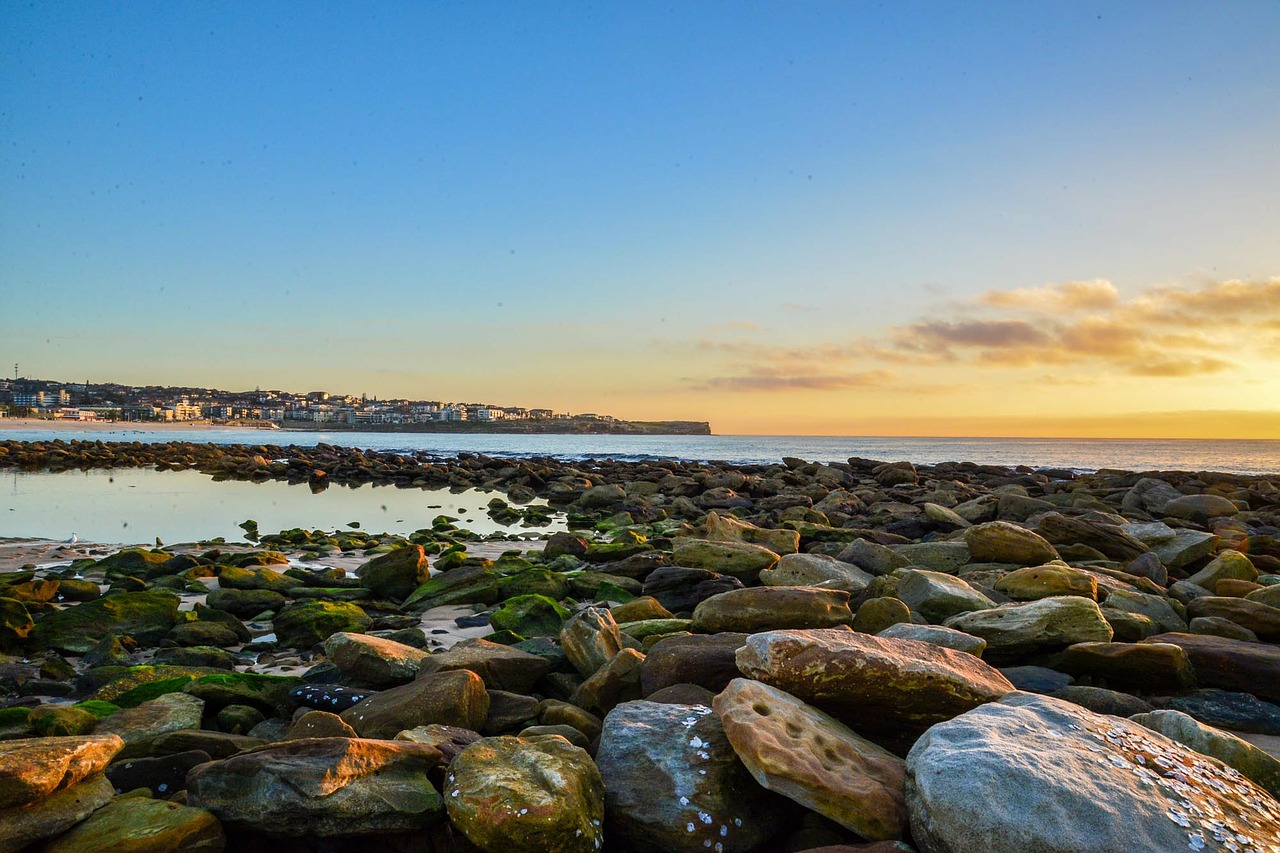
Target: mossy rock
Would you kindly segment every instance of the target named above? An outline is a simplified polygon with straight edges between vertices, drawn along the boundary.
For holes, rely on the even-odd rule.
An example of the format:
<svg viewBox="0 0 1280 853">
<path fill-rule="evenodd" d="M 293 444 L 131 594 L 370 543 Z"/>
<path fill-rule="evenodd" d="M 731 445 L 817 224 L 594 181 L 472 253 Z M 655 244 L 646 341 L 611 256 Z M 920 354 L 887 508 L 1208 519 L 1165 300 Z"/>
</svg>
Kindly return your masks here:
<svg viewBox="0 0 1280 853">
<path fill-rule="evenodd" d="M 563 623 L 571 615 L 568 609 L 549 597 L 534 594 L 517 596 L 506 600 L 501 607 L 492 614 L 490 619 L 492 627 L 499 631 L 510 631 L 525 638 L 538 636 L 558 637 Z"/>
<path fill-rule="evenodd" d="M 377 594 L 397 601 L 406 598 L 421 584 L 431 579 L 428 564 L 423 548 L 415 543 L 404 547 L 392 548 L 357 568 L 356 574 L 363 586 L 372 590 Z"/>
<path fill-rule="evenodd" d="M 506 646 L 514 646 L 521 642 L 525 642 L 526 638 L 510 630 L 504 630 L 485 635 L 482 639 L 485 641 Z"/>
<path fill-rule="evenodd" d="M 225 626 L 235 632 L 238 638 L 243 642 L 248 642 L 251 638 L 251 634 L 242 621 L 234 615 L 226 611 L 214 609 L 198 603 L 191 612 L 195 617 L 196 621 L 208 623 L 214 623 Z"/>
<path fill-rule="evenodd" d="M 618 542 L 590 544 L 582 558 L 588 562 L 593 563 L 611 562 L 654 550 L 653 546 L 646 542 L 637 542 L 625 540 Z"/>
<path fill-rule="evenodd" d="M 273 620 L 277 642 L 280 646 L 304 649 L 308 649 L 322 642 L 334 633 L 343 632 L 364 632 L 373 621 L 359 606 L 346 602 L 304 601 L 289 603 L 278 611 Z"/>
<path fill-rule="evenodd" d="M 73 736 L 89 734 L 96 726 L 100 718 L 86 710 L 69 705 L 42 705 L 33 709 L 28 721 L 35 734 L 40 737 Z"/>
<path fill-rule="evenodd" d="M 402 606 L 422 610 L 449 604 L 492 604 L 502 600 L 498 591 L 499 576 L 491 569 L 480 567 L 460 567 L 438 575 L 422 584 L 409 595 Z"/>
<path fill-rule="evenodd" d="M 120 706 L 114 703 L 101 700 L 95 700 L 91 699 L 80 702 L 73 706 L 89 713 L 100 719 L 105 718 L 120 710 Z"/>
<path fill-rule="evenodd" d="M 131 689 L 114 697 L 113 702 L 122 708 L 132 708 L 144 702 L 149 701 L 163 695 L 179 692 L 193 679 L 191 675 L 179 675 L 147 682 Z"/>
<path fill-rule="evenodd" d="M 465 547 L 457 546 L 443 551 L 435 562 L 433 568 L 441 572 L 447 572 L 462 565 L 462 561 L 466 559 L 466 554 Z"/>
<path fill-rule="evenodd" d="M 243 568 L 252 566 L 287 565 L 289 560 L 285 554 L 275 551 L 252 551 L 243 553 L 223 555 L 218 562 L 232 567 Z"/>
<path fill-rule="evenodd" d="M 223 670 L 233 670 L 238 661 L 235 655 L 223 649 L 206 646 L 195 646 L 182 648 L 169 648 L 158 650 L 154 658 L 155 662 L 174 666 L 195 667 Z"/>
<path fill-rule="evenodd" d="M 83 673 L 77 680 L 77 687 L 83 691 L 96 691 L 91 698 L 115 703 L 118 697 L 140 686 L 156 681 L 184 676 L 189 679 L 209 674 L 216 674 L 217 670 L 195 667 L 164 665 L 141 665 L 132 667 L 120 666 L 108 666 L 96 668 Z"/>
<path fill-rule="evenodd" d="M 217 576 L 220 589 L 257 590 L 267 590 L 283 593 L 299 584 L 297 580 L 270 568 L 262 568 L 255 570 L 234 565 L 221 566 Z"/>
<path fill-rule="evenodd" d="M 238 645 L 242 642 L 235 631 L 227 626 L 215 622 L 203 621 L 194 621 L 178 625 L 170 632 L 169 638 L 181 646 L 203 646 L 226 647 Z"/>
<path fill-rule="evenodd" d="M 28 736 L 31 732 L 29 720 L 32 708 L 26 707 L 0 708 L 0 741 Z"/>
<path fill-rule="evenodd" d="M 60 652 L 81 655 L 91 650 L 107 635 L 128 635 L 141 645 L 153 645 L 164 638 L 177 621 L 179 597 L 169 592 L 149 591 L 114 594 L 48 614 L 37 623 L 31 634 L 33 641 L 39 645 L 55 649 Z"/>
<path fill-rule="evenodd" d="M 562 574 L 543 568 L 531 568 L 514 575 L 501 578 L 497 585 L 499 600 L 503 600 L 518 596 L 539 595 L 561 601 L 569 592 L 569 582 Z"/>
<path fill-rule="evenodd" d="M 20 601 L 10 598 L 0 598 L 0 650 L 15 649 L 22 645 L 34 627 L 35 623 L 25 605 Z"/>
<path fill-rule="evenodd" d="M 599 572 L 584 571 L 572 574 L 568 577 L 570 594 L 579 599 L 596 600 L 607 600 L 617 602 L 628 601 L 642 594 L 642 585 L 640 581 L 630 578 Z"/>
<path fill-rule="evenodd" d="M 65 578 L 60 581 L 58 591 L 58 597 L 64 601 L 79 602 L 91 601 L 101 597 L 101 591 L 99 585 L 93 581 L 76 578 Z"/>
<path fill-rule="evenodd" d="M 222 673 L 202 676 L 191 681 L 182 690 L 205 701 L 210 710 L 235 705 L 248 705 L 272 714 L 287 717 L 296 705 L 288 698 L 289 691 L 306 683 L 301 677 L 280 676 L 252 673 Z"/>
<path fill-rule="evenodd" d="M 167 563 L 174 555 L 164 551 L 132 548 L 123 550 L 97 561 L 95 568 L 102 570 L 108 577 L 121 576 L 132 576 L 147 579 L 171 573 Z"/>
<path fill-rule="evenodd" d="M 242 618 L 250 618 L 266 610 L 276 610 L 286 602 L 285 596 L 277 592 L 263 589 L 219 589 L 210 592 L 206 599 L 207 607 L 217 610 L 221 610 Z"/>
</svg>

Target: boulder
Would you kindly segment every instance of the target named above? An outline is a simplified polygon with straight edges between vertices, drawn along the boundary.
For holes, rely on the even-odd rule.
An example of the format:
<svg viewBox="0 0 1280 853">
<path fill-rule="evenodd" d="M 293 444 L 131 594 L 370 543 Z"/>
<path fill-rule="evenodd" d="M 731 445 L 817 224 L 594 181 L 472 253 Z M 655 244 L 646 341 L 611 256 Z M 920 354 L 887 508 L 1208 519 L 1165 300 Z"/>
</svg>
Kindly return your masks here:
<svg viewBox="0 0 1280 853">
<path fill-rule="evenodd" d="M 405 599 L 431 577 L 423 546 L 412 544 L 382 554 L 356 568 L 356 574 L 363 586 L 373 591 L 376 595 L 396 601 Z"/>
<path fill-rule="evenodd" d="M 162 735 L 176 731 L 199 728 L 205 705 L 204 701 L 185 693 L 178 692 L 166 694 L 133 707 L 120 710 L 103 720 L 95 730 L 98 735 L 117 735 L 125 744 L 118 754 L 120 759 L 148 754 L 153 742 Z"/>
<path fill-rule="evenodd" d="M 1008 521 L 994 521 L 972 526 L 964 531 L 964 541 L 970 552 L 972 561 L 1015 564 L 1021 566 L 1038 566 L 1058 558 L 1058 554 L 1052 545 L 1037 533 Z"/>
<path fill-rule="evenodd" d="M 897 588 L 897 597 L 930 622 L 940 623 L 949 617 L 975 610 L 983 610 L 995 607 L 996 603 L 961 579 L 948 574 L 926 570 L 909 570 L 902 573 Z"/>
<path fill-rule="evenodd" d="M 1096 522 L 1055 512 L 1049 512 L 1041 517 L 1036 531 L 1054 546 L 1084 545 L 1097 550 L 1110 559 L 1126 562 L 1132 561 L 1148 550 L 1148 546 L 1118 525 Z"/>
<path fill-rule="evenodd" d="M 1217 596 L 1197 597 L 1187 605 L 1187 613 L 1190 618 L 1213 617 L 1226 619 L 1252 632 L 1261 640 L 1273 643 L 1280 642 L 1280 608 L 1272 607 L 1257 601 L 1240 598 Z"/>
<path fill-rule="evenodd" d="M 711 707 L 634 701 L 619 705 L 606 716 L 595 760 L 605 784 L 606 835 L 644 853 L 698 853 L 717 849 L 731 853 L 745 853 L 760 847 L 783 830 L 788 801 L 758 786 L 736 755 Z"/>
<path fill-rule="evenodd" d="M 124 746 L 124 741 L 113 733 L 84 736 L 29 738 L 0 741 L 0 811 L 21 807 L 44 800 L 57 791 L 69 788 L 93 775 L 101 773 Z"/>
<path fill-rule="evenodd" d="M 743 582 L 737 578 L 703 569 L 686 568 L 675 566 L 664 566 L 655 569 L 644 579 L 643 595 L 651 596 L 672 613 L 691 611 L 703 600 L 719 593 L 744 587 Z"/>
<path fill-rule="evenodd" d="M 535 850 L 551 853 L 595 853 L 603 843 L 604 787 L 600 773 L 587 752 L 558 736 L 525 739 L 517 737 L 484 738 L 466 747 L 449 766 L 443 793 L 450 821 L 473 844 L 484 851 Z"/>
<path fill-rule="evenodd" d="M 194 768 L 188 776 L 188 805 L 208 810 L 229 825 L 283 838 L 298 836 L 360 836 L 375 833 L 419 831 L 438 819 L 445 808 L 427 774 L 443 760 L 440 751 L 430 746 L 408 742 L 333 737 L 286 741 L 268 745 Z"/>
<path fill-rule="evenodd" d="M 894 596 L 880 596 L 864 600 L 855 613 L 852 626 L 855 631 L 872 634 L 877 634 L 894 625 L 902 623 L 911 623 L 912 615 L 906 603 Z"/>
<path fill-rule="evenodd" d="M 603 715 L 622 702 L 641 698 L 641 676 L 645 655 L 634 649 L 628 648 L 621 651 L 577 687 L 570 700 L 575 705 L 593 714 Z"/>
<path fill-rule="evenodd" d="M 853 564 L 844 562 L 823 554 L 804 554 L 794 553 L 785 555 L 773 566 L 760 572 L 759 581 L 766 586 L 816 586 L 856 593 L 861 592 L 874 577 Z"/>
<path fill-rule="evenodd" d="M 301 601 L 287 604 L 277 612 L 273 621 L 277 643 L 284 647 L 307 649 L 319 644 L 335 633 L 344 632 L 360 633 L 368 628 L 372 621 L 360 607 L 349 602 Z"/>
<path fill-rule="evenodd" d="M 902 838 L 907 820 L 904 790 L 906 765 L 899 757 L 861 737 L 834 718 L 784 692 L 755 681 L 738 678 L 714 699 L 713 707 L 735 752 L 759 784 L 835 821 L 861 837 L 874 840 Z"/>
<path fill-rule="evenodd" d="M 641 669 L 641 696 L 648 697 L 660 690 L 679 684 L 696 684 L 714 693 L 720 692 L 735 678 L 740 675 L 735 656 L 738 649 L 745 644 L 748 634 L 725 632 L 713 635 L 695 635 L 673 636 L 660 640 L 650 648 Z"/>
<path fill-rule="evenodd" d="M 853 615 L 849 607 L 849 593 L 842 590 L 807 587 L 772 587 L 764 586 L 728 591 L 703 600 L 694 610 L 692 617 L 695 630 L 707 633 L 732 632 L 750 633 L 765 630 L 795 628 L 825 628 L 852 624 Z"/>
<path fill-rule="evenodd" d="M 1036 600 L 1049 597 L 1074 595 L 1098 600 L 1098 583 L 1095 577 L 1086 571 L 1074 568 L 1059 561 L 1041 566 L 1020 568 L 1002 577 L 995 583 L 994 588 L 1013 599 L 1021 601 Z"/>
<path fill-rule="evenodd" d="M 569 661 L 582 676 L 588 677 L 605 665 L 624 647 L 617 624 L 609 608 L 588 607 L 574 615 L 564 623 L 559 636 L 560 645 Z"/>
<path fill-rule="evenodd" d="M 771 567 L 779 561 L 779 554 L 765 547 L 744 542 L 718 542 L 694 539 L 685 539 L 677 542 L 672 555 L 672 561 L 676 566 L 706 570 L 736 578 L 745 582 L 755 582 L 762 571 Z"/>
<path fill-rule="evenodd" d="M 480 638 L 460 641 L 443 653 L 431 655 L 423 660 L 419 677 L 432 673 L 466 670 L 476 673 L 483 681 L 486 689 L 527 693 L 551 668 L 551 662 L 542 656 Z"/>
<path fill-rule="evenodd" d="M 798 532 L 785 529 L 761 528 L 729 516 L 723 516 L 713 511 L 707 514 L 705 539 L 712 541 L 738 541 L 762 546 L 779 555 L 795 554 L 798 550 L 800 537 Z"/>
<path fill-rule="evenodd" d="M 906 622 L 900 622 L 876 633 L 877 636 L 887 639 L 901 639 L 924 642 L 981 657 L 986 647 L 986 641 L 981 638 L 938 625 L 922 625 Z"/>
<path fill-rule="evenodd" d="M 1248 742 L 1227 732 L 1199 722 L 1187 714 L 1174 710 L 1158 710 L 1130 717 L 1131 721 L 1147 727 L 1199 753 L 1213 757 L 1233 768 L 1276 797 L 1280 797 L 1280 760 Z"/>
<path fill-rule="evenodd" d="M 1176 518 L 1205 521 L 1210 518 L 1235 515 L 1240 510 L 1232 501 L 1219 495 L 1209 494 L 1199 494 L 1197 495 L 1185 495 L 1167 502 L 1161 511 L 1164 515 Z"/>
<path fill-rule="evenodd" d="M 35 842 L 60 834 L 83 820 L 112 799 L 114 792 L 110 782 L 100 773 L 95 773 L 77 784 L 57 790 L 41 801 L 24 807 L 0 810 L 0 853 L 17 853 Z"/>
<path fill-rule="evenodd" d="M 1188 529 L 1175 530 L 1173 537 L 1151 544 L 1152 551 L 1169 570 L 1180 569 L 1214 553 L 1219 543 L 1219 537 L 1214 534 Z"/>
<path fill-rule="evenodd" d="M 1230 826 L 1236 849 L 1263 849 L 1280 835 L 1280 816 L 1270 795 L 1238 773 L 1138 724 L 1123 719 L 1095 714 L 1072 704 L 1034 694 L 1016 693 L 935 726 L 918 741 L 907 757 L 908 776 L 906 790 L 912 834 L 922 853 L 956 853 L 979 850 L 989 853 L 1060 853 L 1230 849 L 1214 840 L 1214 828 Z"/>
<path fill-rule="evenodd" d="M 212 591 L 206 596 L 207 606 L 212 609 L 228 613 L 243 619 L 252 618 L 265 611 L 274 611 L 284 606 L 287 599 L 281 592 L 265 589 L 219 588 Z"/>
<path fill-rule="evenodd" d="M 1217 582 L 1226 579 L 1234 579 L 1257 582 L 1259 573 L 1247 556 L 1237 551 L 1228 549 L 1218 553 L 1211 562 L 1199 571 L 1187 578 L 1188 582 L 1202 587 L 1216 593 Z"/>
<path fill-rule="evenodd" d="M 408 684 L 379 692 L 353 706 L 339 716 L 364 738 L 388 739 L 404 730 L 435 723 L 476 730 L 483 727 L 489 711 L 489 699 L 482 679 L 474 673 L 464 669 L 428 674 Z"/>
<path fill-rule="evenodd" d="M 1087 676 L 1095 680 L 1100 679 L 1114 689 L 1143 693 L 1181 692 L 1195 688 L 1195 675 L 1186 652 L 1174 644 L 1154 643 L 1083 642 L 1068 647 L 1055 664 L 1056 668 L 1078 677 Z"/>
<path fill-rule="evenodd" d="M 378 688 L 403 684 L 414 679 L 424 660 L 431 656 L 428 652 L 384 638 L 346 632 L 337 632 L 325 639 L 323 645 L 325 653 L 333 664 L 346 675 L 358 682 Z"/>
<path fill-rule="evenodd" d="M 972 556 L 965 541 L 946 541 L 940 540 L 892 546 L 893 550 L 910 565 L 945 573 L 953 573 L 971 560 Z"/>
<path fill-rule="evenodd" d="M 1179 646 L 1186 652 L 1196 675 L 1196 681 L 1202 687 L 1214 687 L 1251 693 L 1266 701 L 1280 703 L 1280 647 L 1214 636 L 1172 632 L 1161 634 L 1145 639 L 1142 643 L 1168 643 Z"/>
<path fill-rule="evenodd" d="M 748 677 L 781 689 L 827 712 L 865 736 L 900 748 L 931 726 L 1012 691 L 1014 687 L 999 672 L 972 655 L 921 642 L 880 638 L 845 630 L 825 629 L 802 631 L 776 631 L 751 635 L 735 656 L 739 670 Z"/>
<path fill-rule="evenodd" d="M 212 760 L 212 755 L 202 750 L 192 750 L 153 757 L 129 759 L 115 762 L 106 770 L 106 775 L 118 794 L 143 788 L 149 789 L 153 797 L 166 798 L 184 789 L 187 774 L 194 767 Z"/>
<path fill-rule="evenodd" d="M 538 594 L 526 594 L 508 598 L 501 607 L 491 614 L 490 621 L 495 631 L 510 631 L 523 637 L 558 637 L 564 622 L 570 615 L 569 610 L 554 599 Z"/>
<path fill-rule="evenodd" d="M 31 631 L 31 639 L 38 644 L 66 654 L 82 655 L 95 648 L 107 635 L 128 636 L 143 645 L 154 645 L 164 638 L 176 622 L 179 602 L 178 596 L 168 592 L 147 591 L 118 593 L 45 614 Z"/>
<path fill-rule="evenodd" d="M 358 736 L 357 732 L 336 714 L 319 710 L 311 710 L 304 713 L 293 721 L 282 740 L 292 740 L 308 738 L 319 738 L 338 737 L 353 738 Z"/>
<path fill-rule="evenodd" d="M 1112 629 L 1093 600 L 1076 596 L 1058 596 L 1026 603 L 1001 605 L 995 608 L 970 612 L 946 620 L 943 625 L 986 639 L 988 654 L 1013 655 L 1080 642 L 1110 642 L 1114 636 Z"/>
<path fill-rule="evenodd" d="M 226 848 L 226 840 L 221 823 L 209 811 L 166 801 L 133 796 L 116 798 L 43 848 L 43 853 L 220 853 Z"/>
</svg>

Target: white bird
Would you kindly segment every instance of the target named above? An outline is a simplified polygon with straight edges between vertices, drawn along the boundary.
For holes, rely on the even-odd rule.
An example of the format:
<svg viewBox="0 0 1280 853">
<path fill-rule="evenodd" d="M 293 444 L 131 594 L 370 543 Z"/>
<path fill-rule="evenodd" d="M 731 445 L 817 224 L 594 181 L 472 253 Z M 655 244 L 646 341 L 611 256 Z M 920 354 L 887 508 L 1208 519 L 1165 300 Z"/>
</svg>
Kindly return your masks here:
<svg viewBox="0 0 1280 853">
<path fill-rule="evenodd" d="M 77 535 L 73 532 L 69 539 L 65 540 L 65 544 L 75 544 L 79 541 Z"/>
</svg>

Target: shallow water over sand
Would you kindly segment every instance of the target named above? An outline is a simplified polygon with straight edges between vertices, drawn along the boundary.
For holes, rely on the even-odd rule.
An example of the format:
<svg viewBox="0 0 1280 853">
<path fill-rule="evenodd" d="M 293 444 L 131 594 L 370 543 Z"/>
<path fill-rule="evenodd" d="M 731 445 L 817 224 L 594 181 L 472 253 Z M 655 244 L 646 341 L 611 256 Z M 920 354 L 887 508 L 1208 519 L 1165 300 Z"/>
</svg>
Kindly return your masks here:
<svg viewBox="0 0 1280 853">
<path fill-rule="evenodd" d="M 277 482 L 216 481 L 198 471 L 156 471 L 145 468 L 47 473 L 0 471 L 0 537 L 26 537 L 64 540 L 75 534 L 79 539 L 107 543 L 153 543 L 157 536 L 167 543 L 224 537 L 229 541 L 243 541 L 244 532 L 237 524 L 251 518 L 257 521 L 262 535 L 292 528 L 336 530 L 356 521 L 366 531 L 407 534 L 430 525 L 435 517 L 442 514 L 458 518 L 457 525 L 483 535 L 497 532 L 522 533 L 564 529 L 563 516 L 547 527 L 531 528 L 499 525 L 485 514 L 488 501 L 497 495 L 472 490 L 456 494 L 443 490 L 401 489 L 389 486 L 331 487 L 314 495 L 307 486 Z"/>
</svg>

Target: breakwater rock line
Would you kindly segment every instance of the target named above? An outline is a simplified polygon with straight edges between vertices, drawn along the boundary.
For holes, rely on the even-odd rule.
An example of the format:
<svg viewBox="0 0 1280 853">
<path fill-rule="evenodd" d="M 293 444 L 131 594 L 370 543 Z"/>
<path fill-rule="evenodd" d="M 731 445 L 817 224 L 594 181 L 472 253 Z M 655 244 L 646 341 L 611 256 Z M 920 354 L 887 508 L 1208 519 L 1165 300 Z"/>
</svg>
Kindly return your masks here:
<svg viewBox="0 0 1280 853">
<path fill-rule="evenodd" d="M 959 464 L 924 467 L 857 459 L 834 465 L 787 459 L 773 465 L 402 457 L 329 447 L 63 444 L 3 445 L 2 464 L 53 470 L 103 463 L 194 467 L 216 476 L 480 487 L 502 492 L 490 512 L 541 494 L 565 512 L 572 528 L 526 550 L 485 542 L 443 518 L 409 536 L 296 530 L 258 536 L 257 544 L 133 549 L 0 576 L 0 849 L 357 851 L 374 844 L 411 851 L 921 851 L 1280 851 L 1280 489 L 1271 479 L 1187 472 L 1074 474 Z"/>
</svg>

